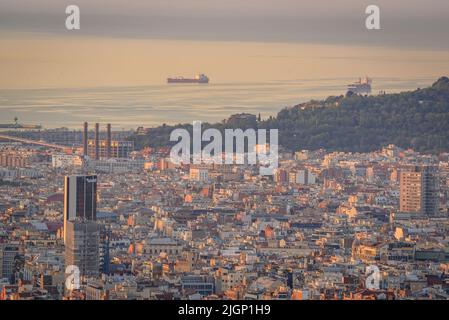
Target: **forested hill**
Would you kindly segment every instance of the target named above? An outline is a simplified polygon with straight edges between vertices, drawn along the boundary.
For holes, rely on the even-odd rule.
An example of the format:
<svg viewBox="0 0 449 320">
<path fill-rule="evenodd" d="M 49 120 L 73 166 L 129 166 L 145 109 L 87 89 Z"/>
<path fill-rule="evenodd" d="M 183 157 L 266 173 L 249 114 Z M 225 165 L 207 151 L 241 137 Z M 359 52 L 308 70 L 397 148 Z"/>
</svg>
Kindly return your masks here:
<svg viewBox="0 0 449 320">
<path fill-rule="evenodd" d="M 430 152 L 449 151 L 449 81 L 448 77 L 442 77 L 430 87 L 409 92 L 371 96 L 350 95 L 337 97 L 330 97 L 323 101 L 313 101 L 282 110 L 269 126 L 279 126 L 282 145 L 293 150 L 300 148 L 305 149 L 312 149 L 323 148 L 332 150 L 351 151 L 370 151 L 391 143 L 404 148 L 412 148 L 417 151 Z"/>
<path fill-rule="evenodd" d="M 394 144 L 403 148 L 412 148 L 416 151 L 434 153 L 449 151 L 449 81 L 448 77 L 442 77 L 430 87 L 409 92 L 371 96 L 363 96 L 348 94 L 346 96 L 330 97 L 322 101 L 312 101 L 281 110 L 277 116 L 261 121 L 256 121 L 256 117 L 250 117 L 243 122 L 230 121 L 232 117 L 226 122 L 209 125 L 219 129 L 240 127 L 279 128 L 280 144 L 284 147 L 293 151 L 300 149 L 307 149 L 312 150 L 322 148 L 330 150 L 361 152 L 376 150 L 388 144 Z M 136 135 L 132 137 L 138 147 L 152 146 L 154 147 L 168 145 L 170 133 L 175 126 L 162 126 L 150 130 L 146 135 Z M 191 124 L 176 126 L 191 130 Z"/>
</svg>

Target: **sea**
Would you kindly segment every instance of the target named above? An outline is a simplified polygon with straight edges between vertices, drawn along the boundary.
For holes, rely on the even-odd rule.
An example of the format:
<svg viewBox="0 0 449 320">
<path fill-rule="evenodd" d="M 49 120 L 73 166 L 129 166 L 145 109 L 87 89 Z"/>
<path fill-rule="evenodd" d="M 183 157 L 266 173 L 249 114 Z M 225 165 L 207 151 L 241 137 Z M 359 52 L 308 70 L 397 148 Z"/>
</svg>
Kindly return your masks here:
<svg viewBox="0 0 449 320">
<path fill-rule="evenodd" d="M 46 128 L 60 128 L 81 129 L 83 121 L 93 122 L 111 123 L 115 130 L 127 130 L 139 127 L 152 127 L 164 124 L 192 123 L 192 121 L 219 122 L 234 114 L 243 113 L 261 114 L 262 119 L 276 115 L 281 109 L 314 99 L 324 99 L 329 96 L 345 94 L 347 84 L 359 80 L 352 77 L 309 79 L 296 79 L 255 82 L 226 82 L 214 81 L 213 75 L 209 75 L 212 83 L 206 84 L 167 84 L 163 81 L 157 85 L 140 86 L 34 89 L 0 89 L 0 123 L 13 123 L 16 116 L 19 123 L 40 125 Z M 437 79 L 433 78 L 385 78 L 373 78 L 372 93 L 377 94 L 381 92 L 392 93 L 414 90 L 419 87 L 429 86 Z"/>
</svg>

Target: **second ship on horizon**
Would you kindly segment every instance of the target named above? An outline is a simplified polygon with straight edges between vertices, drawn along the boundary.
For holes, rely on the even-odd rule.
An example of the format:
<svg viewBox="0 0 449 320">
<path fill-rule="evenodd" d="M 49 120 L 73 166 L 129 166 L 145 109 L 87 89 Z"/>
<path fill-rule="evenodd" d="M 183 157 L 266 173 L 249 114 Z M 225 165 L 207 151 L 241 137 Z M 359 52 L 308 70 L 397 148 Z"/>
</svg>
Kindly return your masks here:
<svg viewBox="0 0 449 320">
<path fill-rule="evenodd" d="M 194 83 L 205 84 L 209 83 L 209 78 L 204 74 L 199 74 L 192 78 L 177 77 L 173 78 L 167 78 L 167 82 L 168 84 L 181 83 Z"/>
</svg>

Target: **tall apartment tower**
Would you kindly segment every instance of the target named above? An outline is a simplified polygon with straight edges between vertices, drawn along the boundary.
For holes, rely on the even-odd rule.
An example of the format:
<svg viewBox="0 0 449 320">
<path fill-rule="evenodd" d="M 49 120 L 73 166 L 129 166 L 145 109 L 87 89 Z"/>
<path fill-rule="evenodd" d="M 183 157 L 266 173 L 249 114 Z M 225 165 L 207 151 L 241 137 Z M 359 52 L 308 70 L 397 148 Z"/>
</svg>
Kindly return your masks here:
<svg viewBox="0 0 449 320">
<path fill-rule="evenodd" d="M 407 170 L 402 171 L 400 175 L 400 211 L 410 213 L 419 213 L 429 215 L 434 215 L 438 214 L 439 208 L 439 191 L 437 169 L 433 166 L 414 166 Z"/>
<path fill-rule="evenodd" d="M 96 277 L 99 275 L 100 255 L 100 229 L 98 224 L 94 221 L 68 221 L 66 225 L 65 260 L 66 267 L 72 265 L 78 266 L 80 272 L 80 276 L 86 277 Z"/>
<path fill-rule="evenodd" d="M 64 242 L 66 242 L 67 234 L 67 223 L 77 221 L 79 222 L 84 221 L 96 221 L 97 201 L 97 175 L 70 175 L 72 176 L 65 176 L 64 187 Z"/>
</svg>

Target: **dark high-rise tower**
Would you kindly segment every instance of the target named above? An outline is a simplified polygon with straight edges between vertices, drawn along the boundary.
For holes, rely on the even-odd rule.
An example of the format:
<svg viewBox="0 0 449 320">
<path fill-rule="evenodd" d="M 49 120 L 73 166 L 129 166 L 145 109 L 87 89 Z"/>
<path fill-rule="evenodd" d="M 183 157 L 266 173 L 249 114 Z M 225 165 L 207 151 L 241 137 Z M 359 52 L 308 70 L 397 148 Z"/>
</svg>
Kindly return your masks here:
<svg viewBox="0 0 449 320">
<path fill-rule="evenodd" d="M 11 279 L 15 272 L 14 268 L 15 258 L 19 253 L 20 249 L 19 247 L 19 243 L 11 242 L 0 243 L 0 278 Z"/>
<path fill-rule="evenodd" d="M 66 226 L 67 228 L 67 239 L 65 245 L 65 259 L 66 267 L 70 266 L 74 266 L 78 267 L 81 276 L 97 277 L 99 273 L 99 269 L 100 259 L 99 255 L 100 233 L 99 225 L 94 221 L 68 221 Z"/>
<path fill-rule="evenodd" d="M 96 221 L 97 201 L 97 176 L 93 175 L 90 176 L 84 175 L 65 176 L 64 207 L 64 241 L 66 241 L 67 222 L 72 221 Z"/>
</svg>

